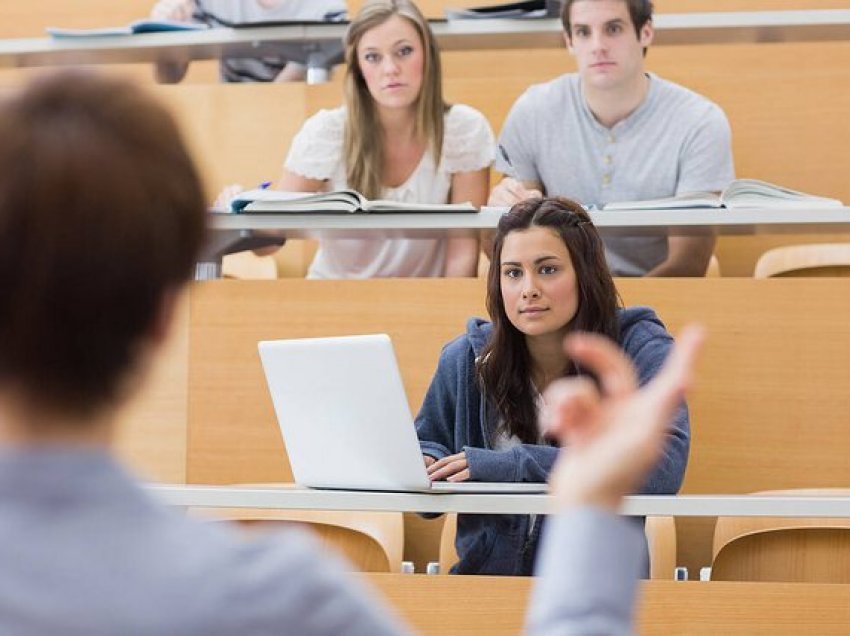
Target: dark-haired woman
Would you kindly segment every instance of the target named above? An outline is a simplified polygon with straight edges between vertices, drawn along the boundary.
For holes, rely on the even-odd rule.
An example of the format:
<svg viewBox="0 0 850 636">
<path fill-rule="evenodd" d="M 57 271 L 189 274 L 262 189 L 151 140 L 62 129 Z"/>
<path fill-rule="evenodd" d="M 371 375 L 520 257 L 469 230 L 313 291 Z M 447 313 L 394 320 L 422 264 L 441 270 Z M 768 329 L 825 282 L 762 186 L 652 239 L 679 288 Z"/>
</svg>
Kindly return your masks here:
<svg viewBox="0 0 850 636">
<path fill-rule="evenodd" d="M 467 332 L 445 346 L 415 425 L 431 480 L 467 481 L 545 482 L 558 454 L 558 448 L 541 434 L 537 416 L 544 406 L 541 394 L 552 379 L 582 373 L 565 354 L 562 344 L 565 335 L 574 330 L 601 333 L 618 342 L 637 368 L 641 385 L 656 375 L 674 342 L 655 312 L 645 307 L 622 308 L 605 260 L 603 243 L 582 206 L 565 198 L 529 199 L 515 205 L 500 221 L 495 238 L 487 287 L 487 306 L 491 322 L 473 318 L 467 323 Z M 531 574 L 542 519 L 524 515 L 459 515 L 456 543 L 459 560 L 452 572 L 512 575 Z M 671 426 L 665 451 L 640 492 L 650 494 L 674 494 L 681 485 L 688 457 L 689 429 L 687 406 L 682 403 Z"/>
</svg>

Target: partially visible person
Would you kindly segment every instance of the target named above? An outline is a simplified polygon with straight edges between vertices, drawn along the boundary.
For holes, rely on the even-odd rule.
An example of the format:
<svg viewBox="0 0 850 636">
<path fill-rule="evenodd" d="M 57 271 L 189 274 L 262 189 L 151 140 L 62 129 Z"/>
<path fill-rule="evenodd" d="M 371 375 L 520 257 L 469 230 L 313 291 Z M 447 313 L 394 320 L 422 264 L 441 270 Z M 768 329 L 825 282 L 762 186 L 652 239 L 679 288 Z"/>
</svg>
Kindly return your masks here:
<svg viewBox="0 0 850 636">
<path fill-rule="evenodd" d="M 691 381 L 694 363 L 705 336 L 701 327 L 693 326 L 684 329 L 665 364 L 652 381 L 639 390 L 640 375 L 617 344 L 595 334 L 573 334 L 566 339 L 565 353 L 595 376 L 597 383 L 581 377 L 558 380 L 546 390 L 542 428 L 563 447 L 550 477 L 550 489 L 565 512 L 551 519 L 545 530 L 535 572 L 540 582 L 559 579 L 560 588 L 536 584 L 529 608 L 526 629 L 528 634 L 632 634 L 637 582 L 642 570 L 645 540 L 641 527 L 616 514 L 623 496 L 636 490 L 657 464 L 667 445 L 670 421 L 676 412 Z"/>
<path fill-rule="evenodd" d="M 440 54 L 428 23 L 411 0 L 373 0 L 366 3 L 350 25 L 345 41 L 346 76 L 344 106 L 331 110 L 321 110 L 307 120 L 292 142 L 277 189 L 304 192 L 352 188 L 373 199 L 428 203 L 471 202 L 477 207 L 486 203 L 494 139 L 487 119 L 477 110 L 461 104 L 448 105 L 443 99 Z M 322 239 L 307 276 L 311 278 L 429 277 L 476 275 L 478 261 L 478 241 L 473 238 L 431 239 Z"/>
<path fill-rule="evenodd" d="M 653 199 L 704 191 L 720 192 L 734 178 L 730 127 L 722 108 L 695 92 L 646 72 L 644 56 L 653 39 L 652 4 L 649 0 L 564 0 L 561 14 L 567 46 L 577 63 L 578 73 L 565 74 L 547 83 L 530 87 L 514 104 L 505 121 L 499 140 L 503 152 L 497 153 L 496 168 L 507 176 L 490 195 L 489 205 L 509 206 L 521 200 L 542 195 L 563 195 L 598 208 L 610 202 Z M 605 237 L 607 259 L 614 276 L 704 276 L 714 245 L 714 237 L 662 236 Z"/>
<path fill-rule="evenodd" d="M 67 72 L 36 81 L 21 94 L 0 103 L 0 339 L 0 633 L 21 636 L 59 634 L 68 636 L 194 634 L 382 634 L 402 632 L 399 622 L 359 585 L 345 583 L 347 575 L 309 539 L 297 533 L 247 543 L 222 526 L 197 523 L 152 501 L 110 451 L 121 407 L 142 383 L 171 328 L 175 306 L 189 278 L 205 234 L 206 205 L 198 174 L 169 113 L 129 82 Z"/>
<path fill-rule="evenodd" d="M 580 363 L 566 354 L 561 345 L 565 336 L 580 330 L 603 335 L 618 343 L 637 369 L 642 384 L 656 375 L 674 342 L 657 315 L 648 307 L 622 308 L 605 260 L 602 240 L 581 205 L 565 198 L 528 199 L 514 205 L 498 224 L 487 282 L 487 306 L 490 322 L 475 317 L 468 322 L 466 333 L 445 346 L 415 424 L 431 480 L 466 481 L 545 482 L 560 451 L 556 443 L 537 425 L 545 388 L 560 377 L 587 373 Z M 543 519 L 536 515 L 458 515 L 456 545 L 459 561 L 451 571 L 460 574 L 530 575 Z M 675 494 L 681 486 L 689 451 L 689 418 L 685 403 L 680 404 L 668 432 L 665 451 L 639 492 L 649 494 Z"/>
<path fill-rule="evenodd" d="M 152 8 L 150 15 L 152 19 L 202 23 L 214 27 L 254 22 L 339 20 L 346 15 L 346 4 L 344 0 L 159 0 Z M 223 57 L 220 62 L 220 77 L 223 82 L 262 82 L 299 81 L 305 79 L 307 66 L 301 61 L 288 59 L 284 50 L 281 54 L 261 57 Z M 157 80 L 164 83 L 175 83 L 182 80 L 188 68 L 188 62 L 160 62 L 155 67 Z"/>
</svg>

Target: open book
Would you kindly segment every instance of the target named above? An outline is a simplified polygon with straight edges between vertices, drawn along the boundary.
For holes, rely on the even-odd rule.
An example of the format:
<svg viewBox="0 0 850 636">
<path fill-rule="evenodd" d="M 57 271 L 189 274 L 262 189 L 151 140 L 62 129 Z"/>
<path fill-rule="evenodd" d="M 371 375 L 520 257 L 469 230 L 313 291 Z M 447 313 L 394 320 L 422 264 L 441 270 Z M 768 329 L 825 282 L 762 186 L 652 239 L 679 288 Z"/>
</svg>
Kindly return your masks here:
<svg viewBox="0 0 850 636">
<path fill-rule="evenodd" d="M 164 20 L 141 19 L 124 26 L 118 26 L 87 29 L 82 29 L 47 27 L 46 31 L 52 38 L 69 38 L 111 36 L 173 31 L 192 31 L 209 29 L 208 25 L 201 23 L 193 23 Z"/>
<path fill-rule="evenodd" d="M 816 209 L 842 207 L 843 203 L 836 199 L 812 195 L 754 179 L 739 179 L 734 181 L 718 195 L 710 192 L 698 192 L 660 199 L 609 203 L 604 206 L 602 210 L 633 210 L 699 208 L 726 208 L 730 209 L 751 208 L 790 209 Z"/>
<path fill-rule="evenodd" d="M 255 189 L 241 193 L 230 202 L 232 211 L 238 213 L 390 213 L 417 212 L 478 212 L 470 202 L 449 204 L 429 203 L 412 203 L 387 200 L 369 200 L 355 190 L 343 190 L 310 194 L 264 189 Z"/>
</svg>

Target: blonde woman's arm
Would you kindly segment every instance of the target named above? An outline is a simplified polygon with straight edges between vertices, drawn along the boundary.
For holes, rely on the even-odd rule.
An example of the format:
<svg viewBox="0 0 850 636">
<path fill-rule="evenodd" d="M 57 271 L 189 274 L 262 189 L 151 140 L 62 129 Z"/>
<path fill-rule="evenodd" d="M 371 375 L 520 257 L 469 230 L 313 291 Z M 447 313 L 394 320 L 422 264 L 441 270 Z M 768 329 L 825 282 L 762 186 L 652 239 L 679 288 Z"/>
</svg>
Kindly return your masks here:
<svg viewBox="0 0 850 636">
<path fill-rule="evenodd" d="M 325 180 L 307 178 L 283 167 L 280 179 L 275 185 L 275 189 L 284 191 L 297 192 L 318 192 L 325 189 Z"/>
<path fill-rule="evenodd" d="M 445 277 L 474 277 L 477 273 L 479 249 L 479 242 L 476 236 L 466 238 L 452 238 L 448 240 Z M 488 192 L 489 168 L 485 168 L 476 171 L 453 173 L 452 180 L 450 202 L 454 203 L 470 201 L 477 209 L 486 203 Z"/>
</svg>

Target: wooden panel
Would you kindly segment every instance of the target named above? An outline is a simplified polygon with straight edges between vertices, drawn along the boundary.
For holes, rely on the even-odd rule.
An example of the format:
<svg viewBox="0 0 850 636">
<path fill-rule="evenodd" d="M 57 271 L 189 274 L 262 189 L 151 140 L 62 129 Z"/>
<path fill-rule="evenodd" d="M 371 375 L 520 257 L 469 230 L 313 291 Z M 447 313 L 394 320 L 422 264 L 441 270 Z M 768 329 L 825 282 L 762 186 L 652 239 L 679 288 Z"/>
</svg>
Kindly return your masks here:
<svg viewBox="0 0 850 636">
<path fill-rule="evenodd" d="M 846 318 L 850 313 L 850 281 L 784 279 L 620 280 L 619 287 L 627 304 L 647 304 L 656 308 L 670 327 L 677 328 L 689 320 L 700 320 L 709 328 L 710 340 L 700 368 L 700 383 L 692 398 L 694 446 L 685 484 L 685 492 L 743 492 L 775 488 L 838 486 L 850 481 L 850 437 L 847 433 L 850 393 L 834 389 L 850 380 L 850 336 Z M 273 459 L 279 454 L 278 437 L 255 349 L 257 339 L 387 331 L 394 337 L 412 408 L 417 409 L 431 376 L 440 346 L 462 330 L 466 316 L 483 314 L 483 280 L 290 281 L 262 282 L 219 281 L 197 285 L 193 290 L 190 383 L 191 480 L 212 482 L 286 480 L 285 466 Z M 232 455 L 229 461 L 219 463 L 206 453 Z M 257 452 L 240 469 L 239 454 Z M 218 449 L 209 436 L 222 435 Z"/>
<path fill-rule="evenodd" d="M 268 339 L 387 332 L 393 339 L 412 409 L 416 412 L 435 368 L 441 346 L 461 331 L 469 315 L 483 315 L 483 281 L 473 279 L 452 281 L 428 280 L 315 281 L 294 280 L 266 281 L 216 281 L 197 285 L 193 290 L 190 371 L 188 480 L 199 483 L 290 481 L 291 475 L 256 351 L 257 340 Z"/>
<path fill-rule="evenodd" d="M 686 583 L 649 581 L 642 583 L 636 618 L 637 634 L 717 634 L 845 634 L 850 623 L 850 585 L 728 583 Z M 370 574 L 364 576 L 415 629 L 425 635 L 457 635 L 464 634 L 513 635 L 521 632 L 533 580 L 529 578 L 505 577 L 472 577 Z"/>
<path fill-rule="evenodd" d="M 211 199 L 227 184 L 238 183 L 249 188 L 268 180 L 276 180 L 279 176 L 288 145 L 305 118 L 305 85 L 301 83 L 279 84 L 197 85 L 157 86 L 155 92 L 171 107 L 181 126 L 196 160 L 206 181 L 206 187 Z"/>
<path fill-rule="evenodd" d="M 847 485 L 850 480 L 849 392 L 835 389 L 850 381 L 850 335 L 846 318 L 850 313 L 850 282 L 845 279 L 797 280 L 795 279 L 618 280 L 625 303 L 653 305 L 672 330 L 696 319 L 707 325 L 710 339 L 700 367 L 699 382 L 691 398 L 693 443 L 684 488 L 687 493 L 738 493 L 767 489 Z M 217 281 L 198 285 L 193 289 L 190 370 L 188 481 L 198 483 L 288 481 L 291 476 L 256 352 L 257 339 L 386 332 L 393 336 L 412 409 L 417 410 L 434 369 L 441 345 L 462 331 L 467 316 L 484 314 L 482 280 L 412 280 L 320 281 L 284 280 L 267 282 Z M 679 520 L 679 562 L 694 570 L 710 563 L 711 520 Z M 418 546 L 414 558 L 420 562 L 436 559 L 436 537 L 440 524 L 421 525 L 411 536 Z"/>
<path fill-rule="evenodd" d="M 850 451 L 850 394 L 835 387 L 845 387 L 850 379 L 850 334 L 845 317 L 850 308 L 846 303 L 850 285 L 841 281 L 808 280 L 760 281 L 722 279 L 701 281 L 692 287 L 685 281 L 619 281 L 626 304 L 645 303 L 655 307 L 670 327 L 677 327 L 691 320 L 700 320 L 709 327 L 709 337 L 696 388 L 691 398 L 692 448 L 683 493 L 742 493 L 766 489 L 843 486 L 850 482 L 850 466 L 845 459 Z M 678 518 L 679 564 L 688 567 L 694 577 L 702 566 L 710 565 L 714 518 Z"/>
<path fill-rule="evenodd" d="M 642 583 L 637 615 L 638 633 L 649 634 L 762 634 L 813 635 L 846 633 L 850 620 L 850 586 L 842 585 L 693 582 L 687 583 L 652 581 Z"/>
<path fill-rule="evenodd" d="M 188 514 L 194 517 L 238 524 L 240 530 L 255 534 L 279 532 L 287 527 L 295 525 L 315 534 L 325 551 L 341 553 L 355 571 L 368 572 L 400 573 L 402 565 L 404 534 L 401 512 L 328 511 L 228 508 L 189 508 Z"/>
<path fill-rule="evenodd" d="M 363 576 L 418 633 L 445 636 L 466 634 L 478 636 L 484 634 L 488 636 L 514 636 L 521 633 L 532 579 L 525 577 L 403 575 L 369 574 Z"/>
<path fill-rule="evenodd" d="M 850 464 L 845 460 L 850 453 L 850 393 L 839 389 L 850 381 L 850 334 L 846 318 L 850 313 L 850 282 L 843 279 L 778 279 L 757 281 L 744 279 L 710 279 L 692 281 L 680 280 L 619 280 L 619 287 L 626 303 L 653 305 L 673 330 L 694 319 L 706 324 L 710 336 L 699 369 L 698 384 L 691 397 L 693 446 L 683 491 L 690 493 L 739 493 L 770 489 L 842 486 L 850 481 Z"/>
<path fill-rule="evenodd" d="M 117 453 L 145 478 L 182 484 L 186 480 L 187 432 L 187 393 L 189 334 L 189 309 L 188 294 L 181 299 L 169 339 L 165 344 L 161 355 L 156 361 L 147 382 L 118 419 L 115 443 Z"/>
<path fill-rule="evenodd" d="M 794 582 L 850 583 L 850 533 L 847 528 L 789 528 L 739 537 L 725 545 L 715 557 L 712 572 L 712 579 L 727 581 L 771 581 Z"/>
<path fill-rule="evenodd" d="M 147 16 L 156 0 L 122 0 L 118 2 L 111 0 L 76 0 L 72 2 L 65 0 L 29 0 L 22 2 L 11 0 L 1 0 L 0 5 L 0 38 L 43 37 L 45 26 L 58 26 L 70 28 L 89 28 L 122 25 Z"/>
</svg>

